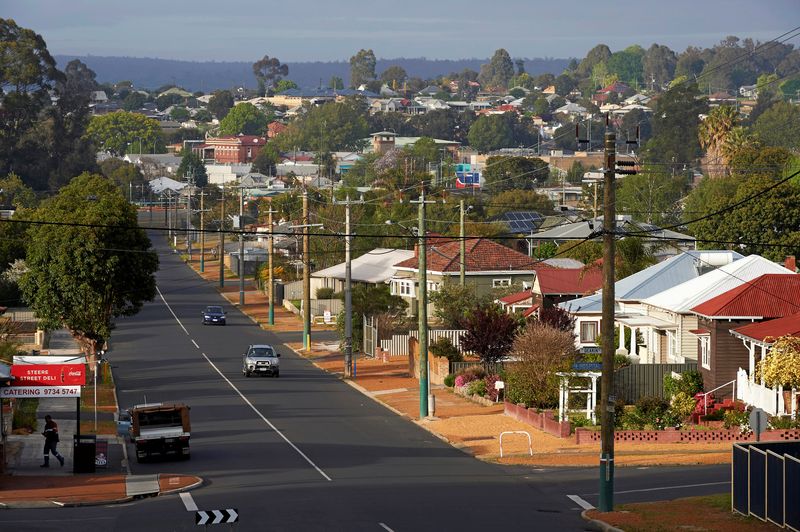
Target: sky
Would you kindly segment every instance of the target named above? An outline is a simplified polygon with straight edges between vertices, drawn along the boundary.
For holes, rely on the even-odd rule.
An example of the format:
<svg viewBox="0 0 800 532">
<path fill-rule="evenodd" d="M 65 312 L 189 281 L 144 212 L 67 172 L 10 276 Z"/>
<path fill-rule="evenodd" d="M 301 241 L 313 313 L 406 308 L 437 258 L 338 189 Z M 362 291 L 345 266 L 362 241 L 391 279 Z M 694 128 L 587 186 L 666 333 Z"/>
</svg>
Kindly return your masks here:
<svg viewBox="0 0 800 532">
<path fill-rule="evenodd" d="M 666 45 L 678 53 L 690 45 L 708 48 L 730 34 L 767 42 L 800 24 L 800 0 L 622 0 L 598 1 L 506 0 L 496 3 L 483 0 L 406 0 L 399 2 L 352 0 L 237 0 L 233 2 L 157 0 L 0 0 L 0 17 L 14 19 L 18 25 L 37 31 L 46 41 L 50 54 L 147 57 L 201 61 L 254 61 L 267 54 L 284 62 L 347 60 L 360 49 L 372 49 L 378 58 L 421 57 L 432 59 L 488 58 L 499 48 L 506 48 L 512 57 L 582 58 L 595 45 L 605 42 L 614 52 L 636 43 L 646 48 L 655 43 Z M 800 38 L 789 42 L 800 47 Z"/>
</svg>

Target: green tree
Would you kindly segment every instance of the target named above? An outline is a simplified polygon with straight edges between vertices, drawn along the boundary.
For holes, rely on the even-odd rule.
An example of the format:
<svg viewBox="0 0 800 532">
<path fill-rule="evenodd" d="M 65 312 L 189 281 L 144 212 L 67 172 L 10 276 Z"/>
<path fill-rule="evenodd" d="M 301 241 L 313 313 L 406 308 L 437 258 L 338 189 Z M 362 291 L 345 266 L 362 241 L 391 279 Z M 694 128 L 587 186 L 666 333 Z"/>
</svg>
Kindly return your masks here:
<svg viewBox="0 0 800 532">
<path fill-rule="evenodd" d="M 706 113 L 708 108 L 705 100 L 698 99 L 699 93 L 697 86 L 692 83 L 684 83 L 671 88 L 656 101 L 653 117 L 653 136 L 646 145 L 646 151 L 649 160 L 655 162 L 666 163 L 676 170 L 681 168 L 686 164 L 691 164 L 699 157 L 701 150 L 697 133 L 699 124 L 699 115 Z"/>
<path fill-rule="evenodd" d="M 75 178 L 55 196 L 45 201 L 33 214 L 26 260 L 28 269 L 19 282 L 26 300 L 39 318 L 41 327 L 48 330 L 66 327 L 86 353 L 95 354 L 110 337 L 116 317 L 136 315 L 145 301 L 153 300 L 156 292 L 155 273 L 158 267 L 158 259 L 145 232 L 138 227 L 136 210 L 113 183 L 104 177 L 87 173 Z M 46 222 L 50 225 L 39 225 L 38 221 Z"/>
<path fill-rule="evenodd" d="M 375 68 L 376 66 L 376 58 L 374 52 L 370 49 L 362 49 L 350 58 L 350 87 L 356 88 L 376 78 Z"/>
<path fill-rule="evenodd" d="M 800 149 L 800 107 L 782 101 L 774 104 L 770 107 L 757 118 L 753 126 L 753 135 L 766 146 L 781 147 L 792 150 Z"/>
<path fill-rule="evenodd" d="M 128 152 L 130 145 L 135 152 L 140 150 L 140 143 L 145 146 L 152 145 L 161 140 L 161 129 L 158 121 L 148 118 L 141 114 L 124 111 L 118 111 L 92 117 L 86 130 L 86 137 L 97 146 L 114 156 L 121 156 Z"/>
<path fill-rule="evenodd" d="M 236 135 L 240 134 L 251 135 L 265 135 L 268 120 L 267 116 L 255 106 L 247 101 L 234 106 L 220 123 L 219 131 L 220 135 Z"/>
<path fill-rule="evenodd" d="M 176 172 L 177 176 L 187 180 L 193 182 L 195 186 L 202 188 L 206 186 L 208 181 L 207 171 L 201 158 L 191 150 L 185 149 L 182 156 L 181 162 Z"/>
<path fill-rule="evenodd" d="M 628 47 L 624 50 L 613 53 L 606 63 L 610 73 L 615 75 L 621 80 L 630 84 L 634 84 L 642 81 L 643 77 L 643 59 L 646 54 L 645 50 L 637 45 Z"/>
<path fill-rule="evenodd" d="M 274 143 L 268 143 L 261 149 L 256 157 L 253 161 L 251 171 L 260 173 L 269 176 L 273 176 L 277 175 L 276 166 L 280 159 L 280 153 Z"/>
<path fill-rule="evenodd" d="M 147 96 L 137 91 L 133 91 L 128 94 L 124 99 L 122 105 L 122 109 L 126 111 L 135 111 L 141 109 L 147 100 Z"/>
<path fill-rule="evenodd" d="M 618 186 L 616 193 L 617 206 L 618 212 L 630 213 L 634 220 L 659 225 L 677 223 L 680 210 L 679 203 L 688 185 L 685 175 L 673 175 L 659 166 L 645 166 L 635 175 L 626 176 Z"/>
<path fill-rule="evenodd" d="M 336 76 L 332 76 L 329 82 L 329 88 L 336 90 L 339 90 L 344 89 L 344 83 L 342 79 L 342 78 Z"/>
<path fill-rule="evenodd" d="M 490 296 L 478 296 L 475 287 L 469 284 L 463 287 L 457 282 L 448 276 L 437 290 L 429 293 L 429 299 L 434 307 L 433 316 L 440 321 L 445 328 L 452 329 L 459 329 L 472 311 L 479 307 L 487 305 L 491 302 Z"/>
<path fill-rule="evenodd" d="M 207 122 L 211 122 L 213 118 L 212 114 L 206 109 L 200 109 L 191 117 L 197 122 L 205 123 Z"/>
<path fill-rule="evenodd" d="M 673 79 L 677 62 L 676 54 L 672 50 L 666 46 L 653 43 L 645 53 L 642 61 L 644 80 L 644 84 L 652 89 L 661 87 Z"/>
<path fill-rule="evenodd" d="M 159 111 L 163 111 L 169 107 L 176 105 L 185 103 L 185 98 L 179 94 L 175 93 L 168 93 L 158 96 L 155 101 L 156 106 Z"/>
<path fill-rule="evenodd" d="M 190 114 L 188 110 L 184 107 L 180 106 L 174 106 L 170 112 L 170 119 L 175 121 L 182 122 L 186 121 L 190 118 Z"/>
<path fill-rule="evenodd" d="M 266 55 L 252 65 L 254 75 L 258 83 L 260 94 L 264 95 L 267 91 L 272 89 L 284 76 L 288 75 L 289 70 L 287 65 L 281 63 L 279 59 Z"/>
<path fill-rule="evenodd" d="M 518 330 L 521 324 L 517 316 L 506 313 L 497 305 L 491 304 L 479 307 L 469 314 L 462 324 L 466 331 L 460 338 L 460 343 L 463 350 L 475 352 L 484 364 L 494 363 L 508 354 L 511 350 Z"/>
<path fill-rule="evenodd" d="M 22 210 L 31 209 L 35 207 L 37 203 L 36 195 L 32 189 L 26 185 L 18 175 L 14 173 L 10 173 L 0 180 L 0 200 L 3 206 Z"/>
<path fill-rule="evenodd" d="M 297 84 L 294 81 L 286 79 L 282 79 L 276 83 L 275 88 L 275 93 L 280 93 L 291 89 L 295 89 L 299 88 Z"/>
<path fill-rule="evenodd" d="M 711 177 L 717 177 L 725 173 L 728 161 L 724 154 L 724 148 L 728 136 L 738 123 L 738 113 L 733 106 L 724 105 L 713 108 L 706 117 L 699 125 L 698 132 L 700 145 L 707 150 L 706 159 L 708 166 L 708 172 Z"/>
<path fill-rule="evenodd" d="M 408 76 L 404 68 L 397 65 L 392 65 L 382 72 L 380 78 L 382 82 L 390 86 L 391 88 L 398 89 L 402 88 L 405 81 L 407 80 Z"/>
<path fill-rule="evenodd" d="M 362 349 L 363 329 L 363 320 L 355 318 L 364 315 L 382 317 L 388 321 L 399 319 L 405 311 L 407 304 L 401 297 L 391 295 L 388 285 L 371 286 L 359 284 L 353 287 L 352 296 L 352 333 L 353 347 L 355 351 Z M 342 341 L 344 341 L 344 310 L 337 316 L 337 330 Z"/>
<path fill-rule="evenodd" d="M 207 108 L 217 119 L 221 120 L 225 118 L 230 110 L 234 105 L 234 101 L 231 91 L 223 90 L 221 91 L 216 91 L 209 100 Z"/>
<path fill-rule="evenodd" d="M 608 46 L 604 44 L 600 44 L 591 49 L 587 54 L 587 55 L 578 65 L 575 71 L 577 76 L 580 78 L 585 78 L 590 77 L 596 65 L 608 61 L 612 54 Z"/>
<path fill-rule="evenodd" d="M 513 130 L 505 119 L 500 115 L 481 115 L 470 127 L 468 135 L 469 145 L 480 152 L 485 153 L 505 147 L 509 147 L 513 146 Z"/>
<path fill-rule="evenodd" d="M 489 63 L 481 66 L 481 71 L 478 79 L 482 86 L 489 88 L 507 88 L 509 82 L 514 75 L 514 64 L 509 54 L 506 50 L 501 48 L 495 51 Z"/>
<path fill-rule="evenodd" d="M 360 149 L 365 143 L 364 139 L 368 136 L 368 132 L 366 116 L 367 112 L 360 98 L 351 97 L 339 102 L 333 102 L 321 106 L 309 107 L 307 112 L 290 123 L 287 128 L 276 140 L 284 151 L 292 151 L 298 149 L 317 151 L 340 151 Z"/>
<path fill-rule="evenodd" d="M 129 193 L 132 187 L 144 184 L 146 181 L 140 169 L 135 165 L 118 158 L 108 158 L 100 163 L 100 169 L 103 175 L 117 185 L 123 192 L 123 194 Z"/>
<path fill-rule="evenodd" d="M 547 163 L 538 158 L 497 156 L 487 158 L 483 175 L 486 190 L 491 194 L 496 194 L 507 191 L 518 190 L 532 190 L 536 188 L 537 183 L 543 183 L 547 178 L 549 171 Z"/>
</svg>

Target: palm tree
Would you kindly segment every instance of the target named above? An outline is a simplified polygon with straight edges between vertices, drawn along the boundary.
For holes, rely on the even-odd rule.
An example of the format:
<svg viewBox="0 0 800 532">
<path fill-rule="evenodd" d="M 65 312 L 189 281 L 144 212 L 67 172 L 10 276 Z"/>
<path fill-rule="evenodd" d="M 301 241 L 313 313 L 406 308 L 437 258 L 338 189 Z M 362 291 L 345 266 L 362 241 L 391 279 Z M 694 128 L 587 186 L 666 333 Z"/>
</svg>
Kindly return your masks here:
<svg viewBox="0 0 800 532">
<path fill-rule="evenodd" d="M 738 114 L 735 108 L 731 106 L 719 106 L 712 109 L 706 117 L 700 124 L 698 131 L 699 140 L 702 147 L 706 149 L 705 163 L 710 177 L 718 177 L 726 174 L 729 160 L 722 154 L 722 148 L 728 135 L 737 126 Z"/>
<path fill-rule="evenodd" d="M 744 127 L 740 126 L 736 126 L 730 130 L 729 134 L 725 138 L 720 148 L 722 157 L 728 162 L 732 161 L 737 154 L 746 149 L 758 147 L 759 143 L 757 139 L 748 133 Z"/>
</svg>

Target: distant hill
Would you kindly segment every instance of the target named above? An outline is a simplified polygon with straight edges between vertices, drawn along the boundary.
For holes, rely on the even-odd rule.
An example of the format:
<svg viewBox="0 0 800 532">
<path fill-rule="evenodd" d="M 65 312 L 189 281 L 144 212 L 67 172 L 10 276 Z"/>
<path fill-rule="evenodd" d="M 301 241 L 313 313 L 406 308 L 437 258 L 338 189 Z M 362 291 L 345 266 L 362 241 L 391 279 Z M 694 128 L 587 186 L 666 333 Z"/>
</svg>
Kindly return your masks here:
<svg viewBox="0 0 800 532">
<path fill-rule="evenodd" d="M 154 89 L 167 84 L 175 84 L 188 90 L 208 92 L 239 86 L 256 87 L 251 62 L 201 62 L 148 58 L 56 55 L 55 59 L 61 69 L 71 60 L 78 59 L 87 65 L 97 74 L 97 81 L 101 83 L 131 80 L 137 88 Z M 421 58 L 400 58 L 396 59 L 378 59 L 375 69 L 379 74 L 391 65 L 398 65 L 404 68 L 410 77 L 428 79 L 468 69 L 479 71 L 482 64 L 488 63 L 489 59 L 436 60 Z M 341 77 L 347 85 L 349 78 L 349 63 L 345 61 L 331 62 L 312 62 L 288 63 L 290 73 L 287 77 L 302 87 L 317 87 L 321 83 L 326 86 L 333 76 Z M 560 74 L 569 63 L 569 59 L 536 58 L 525 60 L 525 70 L 532 75 L 545 73 Z"/>
</svg>

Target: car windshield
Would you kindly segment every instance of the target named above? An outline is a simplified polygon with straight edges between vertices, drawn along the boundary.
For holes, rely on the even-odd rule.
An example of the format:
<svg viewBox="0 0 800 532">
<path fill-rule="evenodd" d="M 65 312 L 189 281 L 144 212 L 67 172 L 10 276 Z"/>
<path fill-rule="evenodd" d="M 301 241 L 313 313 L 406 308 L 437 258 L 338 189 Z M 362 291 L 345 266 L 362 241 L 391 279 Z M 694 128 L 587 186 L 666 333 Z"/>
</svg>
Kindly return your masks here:
<svg viewBox="0 0 800 532">
<path fill-rule="evenodd" d="M 223 312 L 222 307 L 218 306 L 208 306 L 206 309 L 205 313 L 213 313 L 220 314 Z"/>
<path fill-rule="evenodd" d="M 251 347 L 248 353 L 248 357 L 274 357 L 274 350 L 270 347 Z"/>
</svg>

